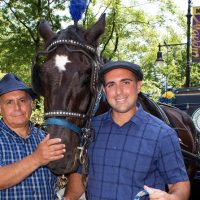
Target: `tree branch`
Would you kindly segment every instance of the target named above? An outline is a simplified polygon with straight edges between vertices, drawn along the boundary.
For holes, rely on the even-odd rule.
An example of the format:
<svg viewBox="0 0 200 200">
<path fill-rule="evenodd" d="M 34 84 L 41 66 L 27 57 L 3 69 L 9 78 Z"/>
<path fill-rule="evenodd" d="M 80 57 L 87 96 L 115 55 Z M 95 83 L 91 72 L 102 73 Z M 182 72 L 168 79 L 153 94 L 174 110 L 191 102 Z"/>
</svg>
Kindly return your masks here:
<svg viewBox="0 0 200 200">
<path fill-rule="evenodd" d="M 102 56 L 103 53 L 106 47 L 113 36 L 115 28 L 115 20 L 116 12 L 114 9 L 113 16 L 112 27 L 111 32 L 106 42 L 105 43 L 105 44 L 101 52 L 100 56 Z"/>
<path fill-rule="evenodd" d="M 30 35 L 34 42 L 36 42 L 36 39 L 35 39 L 33 34 L 31 30 L 25 23 L 25 22 L 22 21 L 18 16 L 16 12 L 13 11 L 15 10 L 13 10 L 10 2 L 8 3 L 7 3 L 3 0 L 4 2 L 8 7 L 17 20 L 27 29 Z"/>
</svg>

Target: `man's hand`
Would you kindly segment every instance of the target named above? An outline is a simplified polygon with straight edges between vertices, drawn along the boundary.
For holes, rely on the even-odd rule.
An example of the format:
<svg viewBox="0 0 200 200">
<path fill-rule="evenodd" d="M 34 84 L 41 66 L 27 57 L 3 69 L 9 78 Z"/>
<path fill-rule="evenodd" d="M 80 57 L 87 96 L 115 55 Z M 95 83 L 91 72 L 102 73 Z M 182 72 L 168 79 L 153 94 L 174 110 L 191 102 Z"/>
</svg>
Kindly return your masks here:
<svg viewBox="0 0 200 200">
<path fill-rule="evenodd" d="M 187 200 L 189 199 L 190 191 L 190 182 L 188 181 L 184 181 L 182 182 L 178 182 L 173 184 L 169 184 L 168 187 L 169 190 L 168 193 L 164 191 L 157 189 L 146 186 L 144 186 L 144 188 L 149 194 L 149 199 L 152 200 L 156 199 L 157 200 Z"/>
<path fill-rule="evenodd" d="M 61 143 L 61 139 L 58 138 L 54 139 L 50 139 L 50 135 L 47 135 L 37 147 L 37 149 L 30 155 L 20 160 L 8 165 L 0 167 L 0 189 L 6 189 L 15 185 L 21 182 L 22 181 L 40 166 L 48 164 L 51 161 L 57 160 L 63 158 L 64 156 L 65 149 L 65 145 Z"/>
<path fill-rule="evenodd" d="M 155 199 L 164 200 L 170 200 L 170 194 L 167 193 L 167 192 L 157 189 L 152 188 L 147 186 L 144 186 L 144 189 L 147 190 L 148 194 L 149 192 L 149 199 L 151 200 Z"/>
<path fill-rule="evenodd" d="M 66 151 L 65 149 L 65 145 L 63 144 L 61 144 L 61 139 L 59 138 L 50 139 L 50 135 L 48 134 L 37 147 L 37 148 L 33 154 L 32 155 L 39 166 L 46 165 L 51 161 L 58 160 L 64 157 L 64 152 Z"/>
</svg>

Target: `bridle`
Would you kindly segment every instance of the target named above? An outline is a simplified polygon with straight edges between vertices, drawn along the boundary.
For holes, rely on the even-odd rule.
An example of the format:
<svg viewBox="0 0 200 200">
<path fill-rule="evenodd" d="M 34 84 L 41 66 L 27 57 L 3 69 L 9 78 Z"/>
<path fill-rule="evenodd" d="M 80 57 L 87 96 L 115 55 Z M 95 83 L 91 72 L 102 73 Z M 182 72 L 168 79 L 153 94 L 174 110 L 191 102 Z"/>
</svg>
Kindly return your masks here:
<svg viewBox="0 0 200 200">
<path fill-rule="evenodd" d="M 98 108 L 101 97 L 102 91 L 102 87 L 99 86 L 98 81 L 98 74 L 101 66 L 100 57 L 97 52 L 97 49 L 91 46 L 83 44 L 77 41 L 71 40 L 59 40 L 54 41 L 47 47 L 45 51 L 41 51 L 37 53 L 33 62 L 33 66 L 37 64 L 39 57 L 46 55 L 56 50 L 58 46 L 63 45 L 67 51 L 71 53 L 78 52 L 83 54 L 87 56 L 92 62 L 92 71 L 91 76 L 90 89 L 92 96 L 91 102 L 89 108 L 86 113 L 80 113 L 63 110 L 53 110 L 49 111 L 44 114 L 45 118 L 46 118 L 45 123 L 46 126 L 50 125 L 54 125 L 63 127 L 71 130 L 78 135 L 80 139 L 80 143 L 77 148 L 79 152 L 79 156 L 78 157 L 80 162 L 83 166 L 83 173 L 87 176 L 88 167 L 87 150 L 88 146 L 92 141 L 94 136 L 94 132 L 91 126 L 91 122 Z M 63 117 L 74 118 L 78 118 L 86 121 L 84 127 L 79 127 L 66 119 L 62 119 Z M 79 48 L 77 49 L 69 49 L 69 45 L 74 46 Z M 94 54 L 94 58 L 92 58 L 87 52 Z"/>
</svg>

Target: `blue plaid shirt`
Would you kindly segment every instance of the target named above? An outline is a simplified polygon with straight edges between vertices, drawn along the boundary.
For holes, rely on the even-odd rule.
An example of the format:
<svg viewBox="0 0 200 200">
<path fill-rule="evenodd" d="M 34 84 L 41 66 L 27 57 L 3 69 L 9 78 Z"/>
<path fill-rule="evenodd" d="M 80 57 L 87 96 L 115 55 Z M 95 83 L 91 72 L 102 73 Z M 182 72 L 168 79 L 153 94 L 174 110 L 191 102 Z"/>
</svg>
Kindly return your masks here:
<svg viewBox="0 0 200 200">
<path fill-rule="evenodd" d="M 96 132 L 96 137 L 94 142 L 90 146 L 88 151 L 90 160 L 88 186 L 88 200 L 133 200 L 135 195 L 142 190 L 144 185 L 163 190 L 165 190 L 165 184 L 172 184 L 181 181 L 187 181 L 188 179 L 178 139 L 176 132 L 160 120 L 144 111 L 140 105 L 139 106 L 138 110 L 131 120 L 122 126 L 118 126 L 112 119 L 110 111 L 100 116 L 95 117 L 93 121 L 93 126 Z"/>
<path fill-rule="evenodd" d="M 10 188 L 6 189 L 0 190 L 0 199 L 5 200 L 51 200 L 55 199 L 55 190 L 56 176 L 51 173 L 47 167 L 40 167 L 20 183 Z M 45 133 L 41 130 L 31 125 L 31 130 L 29 134 L 28 138 L 24 139 L 19 136 L 14 132 L 6 126 L 2 120 L 0 120 L 0 167 L 8 165 L 13 163 L 33 153 L 37 146 L 43 139 L 45 137 Z"/>
</svg>

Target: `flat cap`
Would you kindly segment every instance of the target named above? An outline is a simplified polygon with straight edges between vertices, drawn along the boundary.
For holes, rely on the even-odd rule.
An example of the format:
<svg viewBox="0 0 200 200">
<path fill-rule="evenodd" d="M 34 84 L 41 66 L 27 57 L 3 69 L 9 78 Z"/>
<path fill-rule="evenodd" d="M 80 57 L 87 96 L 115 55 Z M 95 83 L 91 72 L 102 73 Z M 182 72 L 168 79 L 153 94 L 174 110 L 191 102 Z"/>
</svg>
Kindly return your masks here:
<svg viewBox="0 0 200 200">
<path fill-rule="evenodd" d="M 140 66 L 131 62 L 124 61 L 118 60 L 120 61 L 110 61 L 104 64 L 103 68 L 100 70 L 99 75 L 100 82 L 103 82 L 103 78 L 104 74 L 105 74 L 110 71 L 114 69 L 123 68 L 123 69 L 127 69 L 131 71 L 137 76 L 138 80 L 142 80 L 143 78 L 143 73 Z"/>
<path fill-rule="evenodd" d="M 31 88 L 30 88 L 21 81 L 18 77 L 11 73 L 9 73 L 5 75 L 0 81 L 0 95 L 6 94 L 6 93 L 18 90 L 22 90 L 26 92 L 30 95 L 33 100 L 36 98 L 36 95 Z"/>
</svg>

